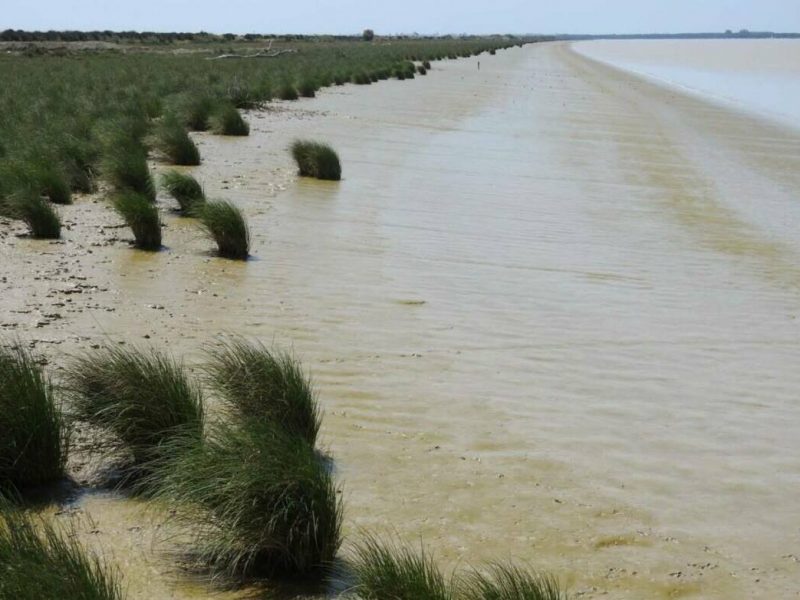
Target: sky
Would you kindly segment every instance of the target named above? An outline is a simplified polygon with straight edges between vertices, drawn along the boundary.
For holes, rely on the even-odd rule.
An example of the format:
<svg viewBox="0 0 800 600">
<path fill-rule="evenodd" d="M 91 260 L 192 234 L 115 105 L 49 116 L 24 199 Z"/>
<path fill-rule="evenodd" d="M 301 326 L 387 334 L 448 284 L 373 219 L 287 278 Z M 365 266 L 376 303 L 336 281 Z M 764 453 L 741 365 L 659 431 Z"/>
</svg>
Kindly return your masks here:
<svg viewBox="0 0 800 600">
<path fill-rule="evenodd" d="M 371 28 L 379 34 L 412 33 L 430 34 L 461 33 L 599 33 L 703 32 L 745 29 L 800 32 L 800 0 L 448 0 L 405 0 L 401 2 L 383 2 L 374 0 L 0 0 L 0 29 L 47 30 L 52 29 L 101 30 L 195 31 L 245 33 L 293 33 L 348 34 Z"/>
</svg>

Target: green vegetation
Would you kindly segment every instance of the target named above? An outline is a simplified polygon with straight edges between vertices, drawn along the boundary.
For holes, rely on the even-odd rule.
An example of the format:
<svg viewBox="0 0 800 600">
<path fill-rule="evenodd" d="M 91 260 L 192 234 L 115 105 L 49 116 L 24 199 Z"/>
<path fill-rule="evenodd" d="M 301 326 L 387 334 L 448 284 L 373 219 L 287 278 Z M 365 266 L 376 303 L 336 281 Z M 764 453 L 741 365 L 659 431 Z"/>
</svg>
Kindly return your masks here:
<svg viewBox="0 0 800 600">
<path fill-rule="evenodd" d="M 43 520 L 4 505 L 0 509 L 0 600 L 37 600 L 56 599 L 85 600 L 121 600 L 123 596 L 122 588 L 116 571 L 109 569 L 101 559 L 88 553 L 71 535 L 69 531 L 63 532 Z"/>
<path fill-rule="evenodd" d="M 164 454 L 175 458 L 163 461 L 149 478 L 158 498 L 179 507 L 177 517 L 186 523 L 195 535 L 191 548 L 196 568 L 227 577 L 258 576 L 315 578 L 324 574 L 334 560 L 341 541 L 342 506 L 339 494 L 327 466 L 313 447 L 297 436 L 287 435 L 270 424 L 259 420 L 245 420 L 234 425 L 219 423 L 212 425 L 202 444 L 176 440 Z"/>
<path fill-rule="evenodd" d="M 465 578 L 464 585 L 466 591 L 463 596 L 477 600 L 565 600 L 566 596 L 560 589 L 557 581 L 551 577 L 543 575 L 539 575 L 515 565 L 491 563 L 484 572 L 475 570 Z"/>
<path fill-rule="evenodd" d="M 325 180 L 341 180 L 341 165 L 337 154 L 329 145 L 312 141 L 304 141 L 298 140 L 292 144 L 291 151 L 301 176 L 307 176 Z"/>
<path fill-rule="evenodd" d="M 356 580 L 354 591 L 361 600 L 453 600 L 457 598 L 452 580 L 448 580 L 438 568 L 430 556 L 426 554 L 423 548 L 417 551 L 407 547 L 382 543 L 376 538 L 369 536 L 362 542 L 356 546 L 351 566 Z"/>
<path fill-rule="evenodd" d="M 41 239 L 59 239 L 61 230 L 61 222 L 58 214 L 49 202 L 33 190 L 29 189 L 20 189 L 15 192 L 2 203 L 2 213 L 12 218 L 21 220 L 28 226 L 31 237 Z"/>
<path fill-rule="evenodd" d="M 416 71 L 412 62 L 430 61 L 446 56 L 464 56 L 514 45 L 521 40 L 501 37 L 467 38 L 391 39 L 391 43 L 362 43 L 361 36 L 340 39 L 291 36 L 276 39 L 271 51 L 281 53 L 268 60 L 205 60 L 229 51 L 227 44 L 235 44 L 233 51 L 246 54 L 263 50 L 262 36 L 228 37 L 205 34 L 149 34 L 98 32 L 93 39 L 134 40 L 125 52 L 82 50 L 77 45 L 55 51 L 46 47 L 25 47 L 0 55 L 0 141 L 0 200 L 35 182 L 38 192 L 56 202 L 69 202 L 69 192 L 92 192 L 98 174 L 119 190 L 133 190 L 154 200 L 154 187 L 147 165 L 148 152 L 156 147 L 178 164 L 197 162 L 190 140 L 172 121 L 191 130 L 203 131 L 213 126 L 218 133 L 243 135 L 246 131 L 230 109 L 263 105 L 274 97 L 288 99 L 315 93 L 321 87 L 352 81 L 364 85 L 394 76 L 411 77 Z M 37 34 L 14 31 L 9 39 L 77 39 L 90 35 L 79 32 L 52 32 Z M 7 178 L 6 173 L 20 169 L 32 176 Z M 179 53 L 169 44 L 181 44 Z"/>
<path fill-rule="evenodd" d="M 10 348 L 0 348 L 0 490 L 10 490 L 19 492 L 56 481 L 63 478 L 68 449 L 68 430 L 56 401 L 52 384 L 31 355 L 17 343 Z"/>
<path fill-rule="evenodd" d="M 112 203 L 114 208 L 132 230 L 135 238 L 134 246 L 142 250 L 155 251 L 161 248 L 161 224 L 157 206 L 139 193 L 132 191 L 123 191 L 114 196 Z"/>
<path fill-rule="evenodd" d="M 156 144 L 159 149 L 173 164 L 180 165 L 187 165 L 191 166 L 200 164 L 200 153 L 181 122 L 173 116 L 165 118 L 159 126 L 157 133 L 157 140 Z"/>
<path fill-rule="evenodd" d="M 246 260 L 249 255 L 250 236 L 248 226 L 242 213 L 236 206 L 226 201 L 210 201 L 205 204 L 199 215 L 202 226 L 206 231 L 216 242 L 219 256 L 226 258 L 240 260 Z"/>
<path fill-rule="evenodd" d="M 212 130 L 215 134 L 230 136 L 245 136 L 249 135 L 249 126 L 244 120 L 238 110 L 232 104 L 223 104 L 211 118 Z"/>
<path fill-rule="evenodd" d="M 210 383 L 231 412 L 240 419 L 252 419 L 272 424 L 288 435 L 297 436 L 314 446 L 321 423 L 321 416 L 312 386 L 305 374 L 299 361 L 290 354 L 279 350 L 271 350 L 258 343 L 249 343 L 239 337 L 226 342 L 210 352 L 212 361 L 208 368 Z"/>
<path fill-rule="evenodd" d="M 126 453 L 129 460 L 123 473 L 125 482 L 147 473 L 154 462 L 162 458 L 170 440 L 174 438 L 199 439 L 203 431 L 204 415 L 202 394 L 188 378 L 182 365 L 166 355 L 154 350 L 140 350 L 115 346 L 109 346 L 74 360 L 67 375 L 67 388 L 71 396 L 75 417 L 105 430 L 111 437 L 103 449 Z"/>
<path fill-rule="evenodd" d="M 173 170 L 167 172 L 162 175 L 162 188 L 174 198 L 179 204 L 181 213 L 186 216 L 196 216 L 202 208 L 206 201 L 204 192 L 201 185 L 195 178 L 190 175 L 177 172 Z"/>
</svg>

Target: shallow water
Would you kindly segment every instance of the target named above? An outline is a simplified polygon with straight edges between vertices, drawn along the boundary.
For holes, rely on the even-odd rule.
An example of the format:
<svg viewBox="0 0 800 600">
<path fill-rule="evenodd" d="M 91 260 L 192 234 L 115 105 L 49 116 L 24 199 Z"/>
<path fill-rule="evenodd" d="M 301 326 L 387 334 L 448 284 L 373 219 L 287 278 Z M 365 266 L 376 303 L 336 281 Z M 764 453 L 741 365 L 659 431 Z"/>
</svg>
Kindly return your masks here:
<svg viewBox="0 0 800 600">
<path fill-rule="evenodd" d="M 798 252 L 800 141 L 797 134 L 627 75 L 577 54 L 564 44 L 541 44 L 481 58 L 436 64 L 429 78 L 326 90 L 317 99 L 250 116 L 253 135 L 241 141 L 198 135 L 204 162 L 195 172 L 212 196 L 223 196 L 243 206 L 254 234 L 253 260 L 243 264 L 217 260 L 192 223 L 169 216 L 164 238 L 170 251 L 150 256 L 116 243 L 75 259 L 98 290 L 84 309 L 43 330 L 69 352 L 103 336 L 166 345 L 194 365 L 218 332 L 237 332 L 292 346 L 313 372 L 326 412 L 324 440 L 336 457 L 347 503 L 347 535 L 353 540 L 361 527 L 427 542 L 445 565 L 513 556 L 556 574 L 583 597 L 646 598 L 789 598 L 800 590 L 800 458 L 797 454 L 800 310 Z M 85 535 L 124 559 L 133 597 L 162 593 L 186 598 L 198 593 L 168 578 L 157 549 L 130 556 L 126 527 L 144 527 L 150 541 L 159 535 L 133 504 L 101 494 L 87 496 L 78 505 L 104 525 Z M 294 180 L 287 150 L 291 139 L 308 136 L 329 140 L 342 156 L 345 179 L 338 184 Z M 66 247 L 80 246 L 82 220 L 77 218 Z M 14 245 L 16 259 L 31 252 L 31 241 Z"/>
<path fill-rule="evenodd" d="M 734 108 L 761 114 L 800 130 L 800 39 L 770 39 L 748 40 L 735 39 L 731 40 L 607 40 L 575 44 L 576 50 L 588 56 L 645 76 L 654 78 L 725 103 Z"/>
</svg>

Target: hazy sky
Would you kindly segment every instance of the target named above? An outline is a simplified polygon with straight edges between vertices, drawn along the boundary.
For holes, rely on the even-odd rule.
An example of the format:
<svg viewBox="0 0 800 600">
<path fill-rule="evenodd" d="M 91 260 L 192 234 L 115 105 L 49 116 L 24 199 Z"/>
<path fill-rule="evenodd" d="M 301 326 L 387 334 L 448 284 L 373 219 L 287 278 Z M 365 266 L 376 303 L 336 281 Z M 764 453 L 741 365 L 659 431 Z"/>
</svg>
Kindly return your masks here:
<svg viewBox="0 0 800 600">
<path fill-rule="evenodd" d="M 353 33 L 369 27 L 380 33 L 490 33 L 494 32 L 605 33 L 718 31 L 733 29 L 800 31 L 800 0 L 473 0 L 380 2 L 376 0 L 60 0 L 0 0 L 0 29 L 89 29 L 176 31 L 294 33 Z"/>
</svg>

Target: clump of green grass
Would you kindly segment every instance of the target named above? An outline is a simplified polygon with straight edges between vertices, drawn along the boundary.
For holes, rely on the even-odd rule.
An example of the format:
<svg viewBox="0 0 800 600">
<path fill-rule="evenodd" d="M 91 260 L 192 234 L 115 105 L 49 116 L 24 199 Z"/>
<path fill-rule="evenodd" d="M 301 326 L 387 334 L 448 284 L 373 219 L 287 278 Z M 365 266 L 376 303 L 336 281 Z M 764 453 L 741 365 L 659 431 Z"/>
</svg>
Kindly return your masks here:
<svg viewBox="0 0 800 600">
<path fill-rule="evenodd" d="M 208 570 L 214 576 L 238 577 L 242 576 L 301 577 L 308 578 L 322 575 L 332 564 L 341 542 L 342 504 L 332 475 L 313 447 L 297 436 L 288 436 L 268 423 L 252 420 L 235 425 L 216 423 L 202 443 L 183 444 L 177 439 L 174 449 L 164 455 L 175 457 L 164 462 L 151 476 L 157 499 L 180 506 L 177 517 L 188 524 L 195 537 L 191 545 L 196 569 Z"/>
<path fill-rule="evenodd" d="M 206 201 L 204 192 L 201 185 L 195 178 L 190 175 L 177 172 L 173 170 L 167 172 L 162 175 L 162 187 L 166 191 L 177 201 L 183 214 L 187 216 L 196 216 Z"/>
<path fill-rule="evenodd" d="M 230 136 L 245 136 L 249 135 L 249 126 L 240 113 L 233 105 L 227 104 L 223 104 L 212 117 L 212 131 L 216 134 Z"/>
<path fill-rule="evenodd" d="M 133 191 L 140 194 L 153 203 L 156 197 L 155 185 L 147 164 L 147 150 L 137 142 L 129 141 L 120 141 L 119 145 L 111 149 L 104 159 L 104 174 L 117 191 Z"/>
<path fill-rule="evenodd" d="M 56 481 L 63 477 L 68 451 L 68 428 L 55 399 L 54 389 L 49 379 L 31 355 L 18 344 L 8 348 L 0 348 L 0 490 L 9 489 L 19 492 Z M 0 559 L 0 573 L 3 564 Z"/>
<path fill-rule="evenodd" d="M 142 195 L 133 191 L 122 191 L 114 196 L 112 200 L 113 207 L 131 229 L 135 237 L 134 246 L 142 250 L 155 251 L 161 249 L 161 222 L 157 206 Z"/>
<path fill-rule="evenodd" d="M 134 480 L 147 473 L 153 464 L 164 457 L 169 441 L 176 438 L 200 439 L 203 430 L 204 414 L 202 394 L 187 375 L 183 365 L 159 351 L 109 346 L 73 360 L 66 379 L 75 417 L 101 428 L 111 434 L 107 449 L 126 453 L 129 460 L 123 472 L 123 482 Z"/>
<path fill-rule="evenodd" d="M 277 97 L 282 100 L 293 101 L 298 99 L 299 95 L 297 90 L 293 83 L 287 81 L 282 83 L 278 89 L 277 93 Z"/>
<path fill-rule="evenodd" d="M 310 78 L 300 80 L 300 82 L 297 87 L 297 89 L 301 97 L 310 98 L 314 98 L 317 90 L 319 86 L 318 86 L 317 82 Z"/>
<path fill-rule="evenodd" d="M 344 73 L 338 72 L 333 75 L 333 83 L 338 86 L 343 85 L 349 81 L 349 77 Z"/>
<path fill-rule="evenodd" d="M 172 163 L 178 165 L 189 165 L 191 166 L 200 164 L 200 154 L 198 148 L 190 137 L 182 124 L 175 117 L 167 117 L 160 125 L 157 131 L 157 146 Z"/>
<path fill-rule="evenodd" d="M 464 579 L 462 585 L 464 597 L 480 600 L 565 600 L 566 596 L 560 589 L 557 581 L 550 576 L 540 575 L 515 565 L 499 563 L 491 563 L 485 571 L 475 570 Z"/>
<path fill-rule="evenodd" d="M 189 129 L 193 131 L 206 131 L 209 126 L 209 119 L 213 111 L 215 104 L 214 100 L 210 97 L 205 95 L 195 95 L 184 100 L 181 107 L 181 113 L 183 116 L 184 122 Z"/>
<path fill-rule="evenodd" d="M 310 445 L 314 446 L 321 423 L 321 416 L 313 388 L 299 361 L 290 354 L 279 350 L 271 350 L 259 343 L 249 343 L 243 339 L 236 338 L 211 351 L 211 361 L 207 369 L 211 384 L 232 412 L 240 418 L 258 420 L 271 423 L 287 434 L 299 436 Z"/>
<path fill-rule="evenodd" d="M 216 242 L 219 255 L 225 258 L 244 260 L 249 256 L 249 249 L 250 239 L 249 230 L 244 216 L 236 206 L 226 201 L 211 201 L 206 203 L 199 214 L 201 224 L 206 231 Z"/>
<path fill-rule="evenodd" d="M 422 547 L 419 551 L 403 546 L 383 543 L 369 535 L 365 540 L 355 547 L 354 554 L 351 565 L 355 579 L 354 591 L 358 597 L 364 600 L 455 600 L 457 596 L 452 578 L 446 578 Z"/>
<path fill-rule="evenodd" d="M 417 73 L 421 75 L 425 75 L 427 74 L 427 70 L 424 66 L 420 65 L 418 66 L 417 67 Z"/>
<path fill-rule="evenodd" d="M 52 205 L 32 188 L 26 188 L 13 193 L 6 201 L 4 211 L 9 216 L 21 220 L 28 226 L 31 237 L 39 239 L 59 239 L 61 230 L 61 222 L 58 214 Z"/>
<path fill-rule="evenodd" d="M 372 80 L 368 73 L 361 71 L 363 72 L 358 72 L 352 75 L 352 83 L 359 85 L 368 85 L 372 83 Z"/>
<path fill-rule="evenodd" d="M 291 147 L 291 151 L 301 176 L 307 176 L 325 180 L 341 180 L 341 167 L 338 155 L 329 145 L 317 142 L 304 140 L 296 140 Z"/>
<path fill-rule="evenodd" d="M 89 554 L 69 532 L 60 531 L 45 521 L 3 505 L 0 509 L 0 600 L 40 600 L 61 598 L 73 600 L 121 600 L 124 596 L 117 572 L 111 569 L 97 556 Z"/>
<path fill-rule="evenodd" d="M 430 61 L 426 60 L 422 62 L 422 66 L 427 70 L 429 70 L 431 69 L 431 65 Z"/>
</svg>

